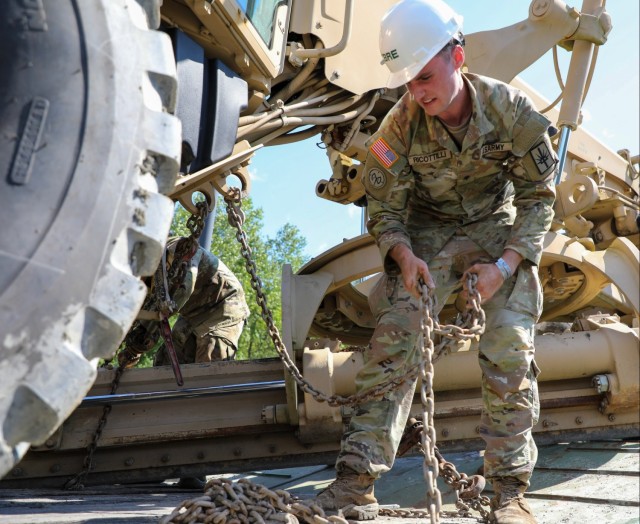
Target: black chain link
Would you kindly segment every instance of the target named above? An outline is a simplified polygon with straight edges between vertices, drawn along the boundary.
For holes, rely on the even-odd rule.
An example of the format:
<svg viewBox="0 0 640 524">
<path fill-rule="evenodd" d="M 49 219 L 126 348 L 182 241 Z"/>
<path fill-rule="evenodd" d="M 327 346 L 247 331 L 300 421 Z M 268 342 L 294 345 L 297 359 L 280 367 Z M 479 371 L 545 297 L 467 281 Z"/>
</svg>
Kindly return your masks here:
<svg viewBox="0 0 640 524">
<path fill-rule="evenodd" d="M 98 446 L 98 444 L 107 421 L 108 416 L 112 409 L 112 405 L 108 404 L 104 406 L 103 411 L 89 445 L 87 447 L 87 453 L 83 461 L 83 467 L 80 472 L 65 483 L 64 489 L 69 490 L 82 490 L 84 487 L 84 482 L 87 476 L 93 467 L 93 456 Z M 110 395 L 114 395 L 119 387 L 120 381 L 126 368 L 124 365 L 118 367 L 115 372 L 114 378 L 111 384 Z"/>
</svg>

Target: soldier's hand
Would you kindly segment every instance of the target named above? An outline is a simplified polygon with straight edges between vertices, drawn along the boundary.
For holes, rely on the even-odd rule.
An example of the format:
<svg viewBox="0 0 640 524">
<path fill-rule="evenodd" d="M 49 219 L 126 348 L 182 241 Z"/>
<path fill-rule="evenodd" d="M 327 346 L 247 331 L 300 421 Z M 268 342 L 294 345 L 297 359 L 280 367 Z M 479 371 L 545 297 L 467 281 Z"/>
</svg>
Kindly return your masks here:
<svg viewBox="0 0 640 524">
<path fill-rule="evenodd" d="M 462 278 L 463 287 L 462 296 L 466 301 L 468 294 L 466 284 L 469 272 L 477 275 L 477 279 L 476 288 L 480 295 L 482 304 L 491 299 L 500 288 L 504 282 L 502 274 L 496 265 L 492 263 L 486 264 L 476 264 L 467 269 Z"/>
<path fill-rule="evenodd" d="M 405 288 L 416 298 L 420 298 L 421 294 L 418 284 L 420 279 L 431 289 L 435 288 L 435 284 L 429 271 L 428 266 L 423 260 L 415 256 L 409 247 L 403 244 L 398 244 L 392 248 L 389 254 L 399 266 L 402 276 Z"/>
</svg>

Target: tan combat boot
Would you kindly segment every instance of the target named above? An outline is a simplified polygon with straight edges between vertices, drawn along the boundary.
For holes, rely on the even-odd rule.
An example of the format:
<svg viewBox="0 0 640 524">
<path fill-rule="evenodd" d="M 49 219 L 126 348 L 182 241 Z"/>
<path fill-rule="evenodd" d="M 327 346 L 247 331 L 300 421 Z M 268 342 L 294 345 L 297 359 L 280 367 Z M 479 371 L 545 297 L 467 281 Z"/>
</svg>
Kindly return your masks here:
<svg viewBox="0 0 640 524">
<path fill-rule="evenodd" d="M 527 486 L 514 477 L 505 477 L 492 482 L 496 495 L 491 501 L 491 514 L 492 522 L 496 524 L 538 524 L 530 507 L 524 498 L 524 494 Z"/>
<path fill-rule="evenodd" d="M 336 480 L 332 483 L 315 498 L 311 502 L 319 506 L 329 515 L 340 512 L 344 518 L 360 521 L 376 519 L 379 511 L 378 503 L 374 495 L 374 478 L 366 474 L 359 474 L 349 469 L 338 472 Z"/>
</svg>

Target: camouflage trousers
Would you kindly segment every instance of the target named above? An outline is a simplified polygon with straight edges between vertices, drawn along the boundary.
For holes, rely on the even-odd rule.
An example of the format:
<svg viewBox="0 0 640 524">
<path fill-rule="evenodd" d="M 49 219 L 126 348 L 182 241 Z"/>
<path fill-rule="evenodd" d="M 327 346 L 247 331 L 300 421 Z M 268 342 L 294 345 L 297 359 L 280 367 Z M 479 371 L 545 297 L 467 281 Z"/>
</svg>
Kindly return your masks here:
<svg viewBox="0 0 640 524">
<path fill-rule="evenodd" d="M 212 328 L 204 327 L 192 327 L 188 320 L 180 316 L 172 328 L 172 338 L 178 359 L 181 364 L 198 363 L 234 359 L 238 346 L 238 342 L 244 326 L 244 320 L 238 320 L 238 322 Z M 158 350 L 154 359 L 154 366 L 170 365 L 170 360 L 164 344 Z"/>
<path fill-rule="evenodd" d="M 537 459 L 537 449 L 530 432 L 539 417 L 539 402 L 536 377 L 539 372 L 534 360 L 533 332 L 535 323 L 541 313 L 542 295 L 536 267 L 523 261 L 515 276 L 505 282 L 493 298 L 483 306 L 487 317 L 485 333 L 479 339 L 479 362 L 482 372 L 483 411 L 481 416 L 480 433 L 486 444 L 485 459 L 485 475 L 488 480 L 507 476 L 516 477 L 527 484 Z M 394 375 L 401 376 L 417 365 L 420 357 L 417 343 L 420 315 L 419 301 L 407 292 L 400 277 L 383 275 L 369 296 L 370 305 L 377 319 L 377 325 L 365 356 L 365 364 L 356 377 L 357 392 L 368 389 Z M 344 434 L 335 469 L 341 470 L 347 467 L 359 473 L 366 473 L 376 478 L 391 468 L 410 412 L 416 385 L 416 380 L 405 382 L 397 389 L 376 400 L 364 403 L 356 407 L 348 429 Z M 461 274 L 475 262 L 494 262 L 487 253 L 465 236 L 455 236 L 428 265 L 435 282 L 437 304 L 445 304 L 448 297 L 460 289 Z M 420 246 L 414 246 L 415 255 L 420 256 Z"/>
</svg>

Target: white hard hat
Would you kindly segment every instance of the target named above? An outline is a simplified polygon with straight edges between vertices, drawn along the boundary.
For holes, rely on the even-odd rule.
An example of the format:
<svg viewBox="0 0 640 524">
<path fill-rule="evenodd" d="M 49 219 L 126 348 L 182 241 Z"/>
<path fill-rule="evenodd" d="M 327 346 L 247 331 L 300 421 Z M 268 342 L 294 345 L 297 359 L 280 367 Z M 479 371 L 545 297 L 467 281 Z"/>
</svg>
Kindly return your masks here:
<svg viewBox="0 0 640 524">
<path fill-rule="evenodd" d="M 462 17 L 441 0 L 402 0 L 391 8 L 382 18 L 379 45 L 383 61 L 392 73 L 386 87 L 395 88 L 412 80 L 429 61 L 453 38 L 462 30 Z"/>
</svg>

